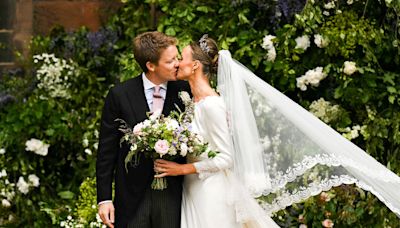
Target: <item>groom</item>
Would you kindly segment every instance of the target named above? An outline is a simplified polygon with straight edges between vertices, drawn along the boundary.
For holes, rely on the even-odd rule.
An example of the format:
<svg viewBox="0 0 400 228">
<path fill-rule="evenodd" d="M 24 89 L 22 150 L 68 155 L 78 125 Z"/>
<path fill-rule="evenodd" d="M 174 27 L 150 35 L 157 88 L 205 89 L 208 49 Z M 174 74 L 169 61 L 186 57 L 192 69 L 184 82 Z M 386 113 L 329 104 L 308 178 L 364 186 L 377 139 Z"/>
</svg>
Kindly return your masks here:
<svg viewBox="0 0 400 228">
<path fill-rule="evenodd" d="M 189 91 L 188 83 L 181 81 L 175 81 L 179 62 L 177 58 L 178 52 L 176 45 L 176 39 L 159 32 L 146 32 L 134 38 L 134 57 L 145 73 L 111 88 L 105 100 L 101 123 L 99 149 L 96 164 L 97 188 L 97 196 L 99 207 L 99 214 L 103 222 L 110 227 L 153 228 L 180 228 L 180 215 L 182 188 L 182 176 L 168 178 L 168 188 L 163 190 L 151 190 L 151 184 L 154 175 L 153 160 L 141 157 L 139 166 L 128 167 L 128 173 L 125 169 L 124 161 L 128 151 L 128 145 L 124 144 L 120 147 L 121 132 L 118 130 L 119 124 L 116 119 L 123 119 L 132 127 L 147 118 L 146 113 L 162 109 L 163 115 L 167 115 L 175 108 L 175 103 L 183 110 L 183 105 L 178 97 L 178 92 L 183 90 Z M 112 200 L 112 188 L 113 178 L 115 178 L 115 187 L 114 204 Z"/>
</svg>

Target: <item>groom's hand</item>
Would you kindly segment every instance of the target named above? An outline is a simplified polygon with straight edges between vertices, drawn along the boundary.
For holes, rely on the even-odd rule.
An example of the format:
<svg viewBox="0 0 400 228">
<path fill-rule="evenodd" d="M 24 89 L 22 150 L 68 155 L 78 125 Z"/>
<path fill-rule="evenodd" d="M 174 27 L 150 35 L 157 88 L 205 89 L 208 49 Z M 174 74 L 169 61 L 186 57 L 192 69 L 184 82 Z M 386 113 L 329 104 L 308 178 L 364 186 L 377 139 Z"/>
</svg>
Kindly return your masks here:
<svg viewBox="0 0 400 228">
<path fill-rule="evenodd" d="M 115 210 L 112 202 L 105 202 L 107 203 L 100 204 L 99 207 L 98 212 L 103 223 L 109 227 L 113 228 L 114 226 L 113 224 L 115 219 L 114 214 Z"/>
</svg>

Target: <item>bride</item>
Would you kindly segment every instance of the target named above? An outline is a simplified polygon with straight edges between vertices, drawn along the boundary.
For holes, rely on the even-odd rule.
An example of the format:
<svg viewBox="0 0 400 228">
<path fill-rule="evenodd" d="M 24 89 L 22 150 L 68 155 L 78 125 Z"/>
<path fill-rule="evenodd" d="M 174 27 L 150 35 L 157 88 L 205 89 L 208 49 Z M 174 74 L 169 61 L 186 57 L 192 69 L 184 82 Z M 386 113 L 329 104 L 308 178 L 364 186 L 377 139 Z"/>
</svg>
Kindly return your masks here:
<svg viewBox="0 0 400 228">
<path fill-rule="evenodd" d="M 362 150 L 281 93 L 257 77 L 245 67 L 233 59 L 228 51 L 218 51 L 215 41 L 204 35 L 199 41 L 191 44 L 183 49 L 177 79 L 189 81 L 195 104 L 193 130 L 199 133 L 210 145 L 211 149 L 219 152 L 215 157 L 209 158 L 204 154 L 199 157 L 189 157 L 187 165 L 161 160 L 155 161 L 155 170 L 160 173 L 157 177 L 185 175 L 181 215 L 181 227 L 199 228 L 218 227 L 279 227 L 269 216 L 270 214 L 341 184 L 354 184 L 374 194 L 390 209 L 400 217 L 400 178 Z M 217 75 L 217 86 L 219 94 L 212 89 L 209 82 Z"/>
</svg>

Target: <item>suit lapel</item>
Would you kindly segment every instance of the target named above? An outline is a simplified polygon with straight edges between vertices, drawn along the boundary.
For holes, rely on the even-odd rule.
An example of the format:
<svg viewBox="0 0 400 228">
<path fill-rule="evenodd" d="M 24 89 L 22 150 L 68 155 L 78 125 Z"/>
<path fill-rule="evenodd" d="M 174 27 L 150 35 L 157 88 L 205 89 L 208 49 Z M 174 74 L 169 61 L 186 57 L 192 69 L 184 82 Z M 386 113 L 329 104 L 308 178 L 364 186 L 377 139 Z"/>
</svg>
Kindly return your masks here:
<svg viewBox="0 0 400 228">
<path fill-rule="evenodd" d="M 133 80 L 132 79 L 132 84 L 131 88 L 132 88 L 127 94 L 129 102 L 131 109 L 135 116 L 135 120 L 137 123 L 142 121 L 147 118 L 147 117 L 146 113 L 150 111 L 148 105 L 144 92 L 143 80 L 142 79 L 140 74 L 138 77 Z"/>
</svg>

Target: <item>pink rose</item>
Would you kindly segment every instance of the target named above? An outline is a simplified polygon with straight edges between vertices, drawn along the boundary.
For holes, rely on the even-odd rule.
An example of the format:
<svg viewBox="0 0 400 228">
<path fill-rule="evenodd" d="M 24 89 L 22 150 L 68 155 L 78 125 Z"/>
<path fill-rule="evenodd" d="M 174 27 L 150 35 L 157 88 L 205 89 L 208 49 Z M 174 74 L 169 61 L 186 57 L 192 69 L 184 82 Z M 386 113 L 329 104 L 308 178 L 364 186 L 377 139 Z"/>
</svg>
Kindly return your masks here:
<svg viewBox="0 0 400 228">
<path fill-rule="evenodd" d="M 156 143 L 154 148 L 157 153 L 160 154 L 160 158 L 161 157 L 166 154 L 168 153 L 169 148 L 169 144 L 167 140 L 158 140 Z"/>
<path fill-rule="evenodd" d="M 328 228 L 332 228 L 334 225 L 333 221 L 329 219 L 325 219 L 322 223 L 322 226 Z"/>
<path fill-rule="evenodd" d="M 138 123 L 140 124 L 135 125 L 133 129 L 133 133 L 136 135 L 141 135 L 143 126 L 143 123 Z"/>
</svg>

